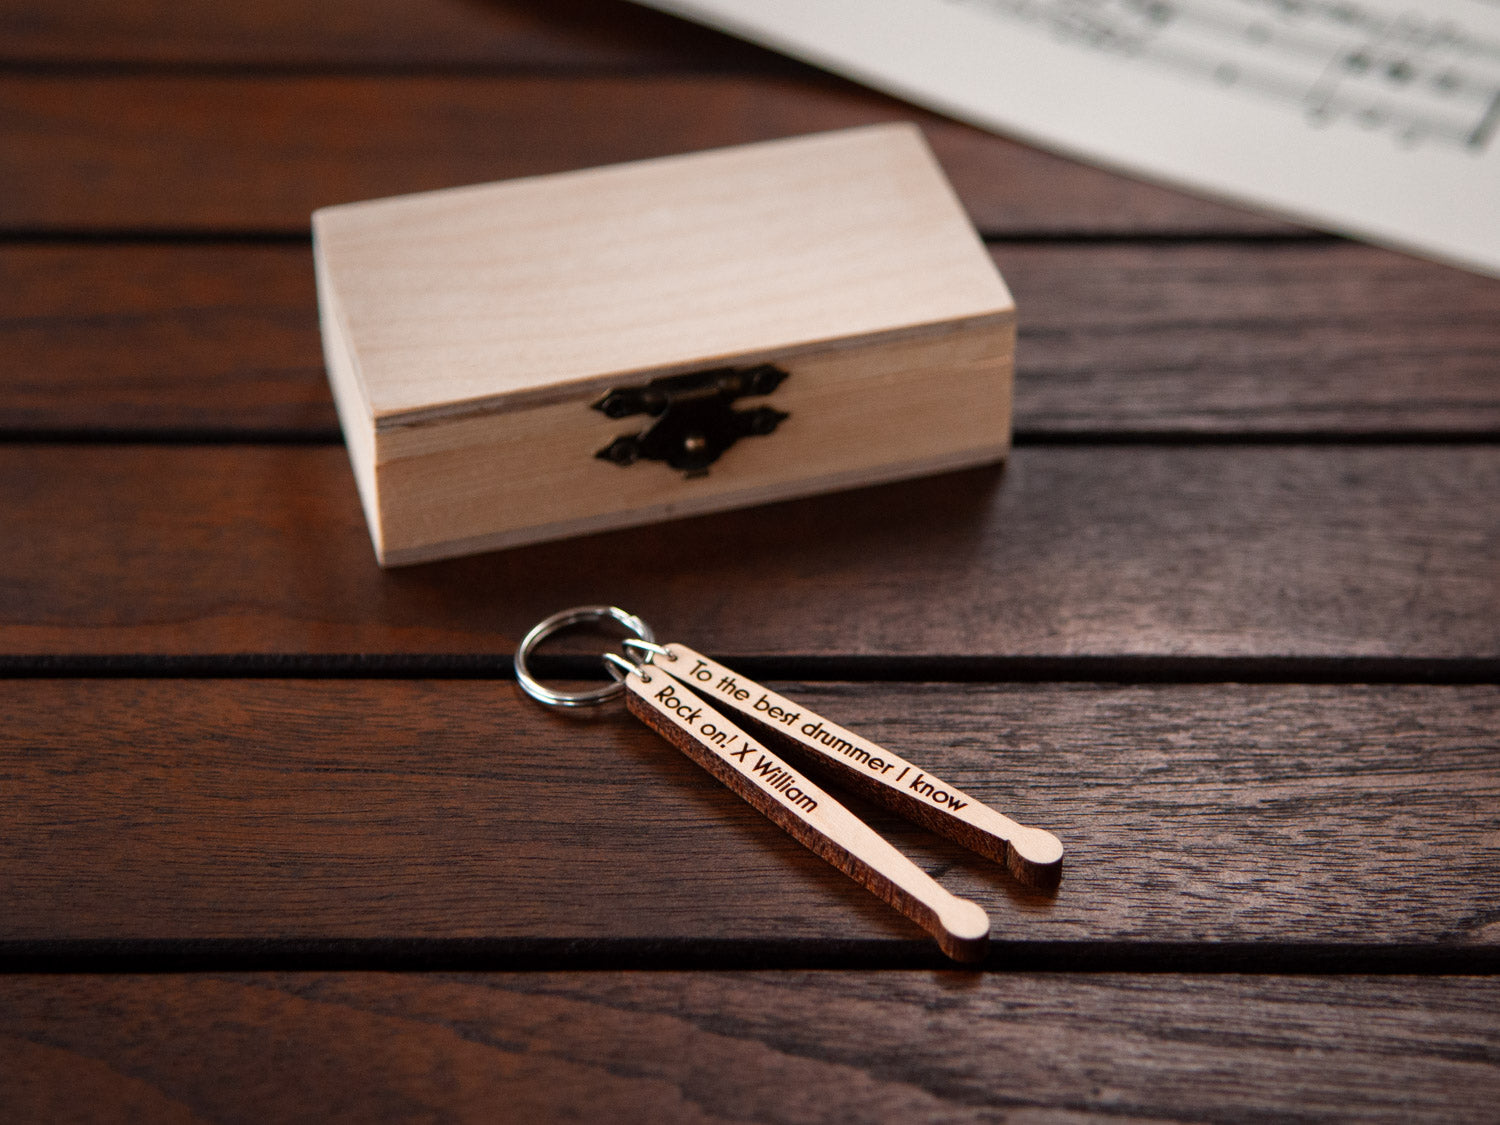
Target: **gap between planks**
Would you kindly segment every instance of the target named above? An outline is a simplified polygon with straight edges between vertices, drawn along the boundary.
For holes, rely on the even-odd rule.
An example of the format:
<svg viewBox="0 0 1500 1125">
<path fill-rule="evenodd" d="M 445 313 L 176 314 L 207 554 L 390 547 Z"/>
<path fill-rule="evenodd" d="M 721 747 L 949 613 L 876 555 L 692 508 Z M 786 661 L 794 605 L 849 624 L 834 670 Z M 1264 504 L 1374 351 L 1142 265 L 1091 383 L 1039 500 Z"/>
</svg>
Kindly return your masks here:
<svg viewBox="0 0 1500 1125">
<path fill-rule="evenodd" d="M 0 976 L 21 973 L 76 974 L 236 972 L 570 972 L 941 971 L 967 973 L 1169 974 L 1277 976 L 1500 976 L 1500 947 L 1433 946 L 1428 944 L 1311 942 L 993 941 L 983 963 L 959 966 L 944 956 L 930 940 L 819 939 L 610 939 L 586 938 L 476 939 L 389 938 L 141 940 L 0 940 Z"/>
<path fill-rule="evenodd" d="M 267 81 L 290 79 L 390 79 L 394 80 L 453 79 L 626 80 L 660 78 L 789 78 L 812 84 L 835 84 L 846 80 L 795 59 L 766 51 L 764 58 L 727 66 L 686 58 L 656 61 L 596 61 L 577 64 L 497 60 L 410 61 L 278 61 L 240 62 L 212 59 L 159 61 L 120 59 L 84 60 L 35 60 L 0 56 L 0 77 L 99 80 L 143 78 Z M 923 112 L 914 105 L 912 113 Z"/>
<path fill-rule="evenodd" d="M 1283 430 L 1218 433 L 1171 430 L 1121 430 L 1100 432 L 1020 429 L 1012 433 L 1013 448 L 1154 446 L 1168 448 L 1218 447 L 1361 446 L 1483 446 L 1500 444 L 1500 430 L 1453 431 L 1433 430 L 1320 430 L 1298 431 Z M 314 446 L 343 445 L 340 431 L 323 427 L 277 429 L 217 427 L 149 428 L 133 426 L 116 429 L 101 427 L 73 428 L 0 427 L 0 443 L 62 445 L 279 446 Z"/>
<path fill-rule="evenodd" d="M 1017 684 L 1068 683 L 1166 685 L 1254 684 L 1483 686 L 1500 683 L 1500 658 L 1328 656 L 1234 657 L 1194 656 L 971 657 L 965 656 L 754 655 L 726 655 L 724 659 L 751 678 L 802 683 Z M 108 653 L 104 654 L 0 653 L 0 679 L 126 678 L 131 679 L 440 679 L 514 680 L 511 652 L 488 654 L 446 653 L 246 653 L 202 654 Z M 604 678 L 595 658 L 541 655 L 532 660 L 542 678 L 601 682 Z"/>
<path fill-rule="evenodd" d="M 267 227 L 180 228 L 168 227 L 73 227 L 49 226 L 0 226 L 0 246 L 124 247 L 160 245 L 227 246 L 258 245 L 311 247 L 311 234 L 283 228 Z M 1195 246 L 1311 247 L 1321 245 L 1359 244 L 1339 236 L 1316 231 L 1158 231 L 1124 232 L 995 230 L 977 232 L 987 247 L 1024 246 L 1130 246 L 1134 245 Z"/>
</svg>

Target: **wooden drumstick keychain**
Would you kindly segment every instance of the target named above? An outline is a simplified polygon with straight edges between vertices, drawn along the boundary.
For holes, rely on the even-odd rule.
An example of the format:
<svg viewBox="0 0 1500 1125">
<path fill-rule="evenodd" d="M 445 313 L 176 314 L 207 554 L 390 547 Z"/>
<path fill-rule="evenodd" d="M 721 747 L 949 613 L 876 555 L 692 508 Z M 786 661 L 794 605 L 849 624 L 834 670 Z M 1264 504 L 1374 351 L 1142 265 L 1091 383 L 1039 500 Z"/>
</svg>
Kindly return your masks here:
<svg viewBox="0 0 1500 1125">
<path fill-rule="evenodd" d="M 983 959 L 989 942 L 989 918 L 979 905 L 949 893 L 865 823 L 770 748 L 799 752 L 862 794 L 996 862 L 1004 863 L 1017 879 L 1031 886 L 1052 887 L 1060 879 L 1063 847 L 1054 834 L 1017 823 L 906 760 L 680 644 L 660 645 L 646 622 L 616 607 L 586 606 L 563 611 L 537 624 L 524 638 L 514 657 L 517 682 L 530 696 L 547 705 L 568 708 L 595 705 L 624 692 L 628 710 L 800 842 L 927 930 L 947 955 L 965 963 Z M 613 619 L 635 635 L 623 643 L 634 659 L 607 652 L 603 658 L 617 682 L 596 689 L 565 693 L 544 686 L 529 673 L 528 658 L 542 640 L 572 624 Z M 743 715 L 756 732 L 750 734 L 714 706 Z"/>
</svg>

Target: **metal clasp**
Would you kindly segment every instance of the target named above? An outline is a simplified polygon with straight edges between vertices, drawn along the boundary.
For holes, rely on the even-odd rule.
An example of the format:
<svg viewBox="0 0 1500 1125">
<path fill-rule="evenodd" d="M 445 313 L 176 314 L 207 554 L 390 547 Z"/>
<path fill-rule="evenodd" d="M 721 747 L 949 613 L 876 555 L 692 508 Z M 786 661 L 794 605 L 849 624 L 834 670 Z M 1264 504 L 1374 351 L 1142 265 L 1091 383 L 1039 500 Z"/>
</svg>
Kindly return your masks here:
<svg viewBox="0 0 1500 1125">
<path fill-rule="evenodd" d="M 726 367 L 654 379 L 642 386 L 611 389 L 592 406 L 613 419 L 646 413 L 657 420 L 641 433 L 618 437 L 595 455 L 625 467 L 643 458 L 662 461 L 692 477 L 705 475 L 710 465 L 741 438 L 771 434 L 789 415 L 766 405 L 747 410 L 736 410 L 731 406 L 740 397 L 772 394 L 789 375 L 770 363 L 747 368 Z"/>
</svg>

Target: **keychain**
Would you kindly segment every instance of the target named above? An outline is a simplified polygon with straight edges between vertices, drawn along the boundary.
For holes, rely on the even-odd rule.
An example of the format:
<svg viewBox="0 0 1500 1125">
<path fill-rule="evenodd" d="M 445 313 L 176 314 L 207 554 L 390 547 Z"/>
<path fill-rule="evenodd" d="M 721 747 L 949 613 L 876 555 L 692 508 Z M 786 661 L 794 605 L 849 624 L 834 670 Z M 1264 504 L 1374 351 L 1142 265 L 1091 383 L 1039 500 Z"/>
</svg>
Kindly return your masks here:
<svg viewBox="0 0 1500 1125">
<path fill-rule="evenodd" d="M 804 845 L 930 932 L 948 957 L 970 963 L 984 958 L 989 939 L 989 918 L 979 905 L 951 894 L 772 748 L 789 751 L 811 760 L 861 794 L 885 804 L 908 819 L 1007 867 L 1018 880 L 1031 886 L 1052 887 L 1060 879 L 1063 847 L 1052 833 L 1015 822 L 921 768 L 681 644 L 659 644 L 645 621 L 614 606 L 585 606 L 562 611 L 537 624 L 523 639 L 514 659 L 517 681 L 526 693 L 547 706 L 571 708 L 595 705 L 624 693 L 628 710 Z M 564 693 L 544 686 L 529 673 L 528 657 L 543 640 L 569 625 L 612 619 L 634 635 L 622 642 L 632 658 L 606 652 L 602 657 L 616 682 L 598 688 Z M 726 711 L 745 719 L 754 736 L 730 719 Z"/>
</svg>

